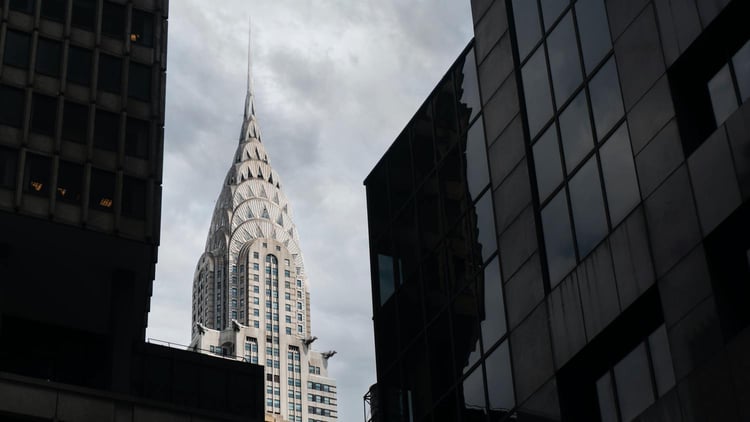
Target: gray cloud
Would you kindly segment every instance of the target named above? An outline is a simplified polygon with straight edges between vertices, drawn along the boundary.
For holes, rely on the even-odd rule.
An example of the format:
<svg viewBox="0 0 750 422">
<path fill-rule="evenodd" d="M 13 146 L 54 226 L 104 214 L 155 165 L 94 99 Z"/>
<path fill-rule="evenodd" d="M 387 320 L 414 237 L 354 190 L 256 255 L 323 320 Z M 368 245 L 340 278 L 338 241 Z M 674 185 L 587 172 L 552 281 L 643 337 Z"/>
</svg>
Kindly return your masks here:
<svg viewBox="0 0 750 422">
<path fill-rule="evenodd" d="M 148 336 L 183 344 L 189 343 L 192 277 L 196 262 L 203 250 L 213 206 L 237 144 L 244 100 L 248 17 L 253 14 L 253 65 L 257 112 L 265 145 L 292 205 L 311 286 L 312 327 L 320 350 L 337 349 L 328 370 L 339 382 L 339 420 L 358 421 L 362 410 L 362 396 L 375 380 L 365 199 L 362 181 L 469 40 L 472 33 L 469 0 L 402 1 L 289 0 L 265 1 L 222 0 L 207 7 L 199 0 L 179 0 L 170 5 L 162 235 L 148 332 Z"/>
</svg>

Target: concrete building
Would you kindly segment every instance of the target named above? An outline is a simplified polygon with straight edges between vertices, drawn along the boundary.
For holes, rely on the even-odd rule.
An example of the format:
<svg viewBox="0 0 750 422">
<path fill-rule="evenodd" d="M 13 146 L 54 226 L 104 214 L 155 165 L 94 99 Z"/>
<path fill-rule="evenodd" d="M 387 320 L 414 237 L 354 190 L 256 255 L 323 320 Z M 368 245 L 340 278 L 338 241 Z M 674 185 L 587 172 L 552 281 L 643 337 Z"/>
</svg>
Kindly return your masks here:
<svg viewBox="0 0 750 422">
<path fill-rule="evenodd" d="M 265 366 L 266 416 L 272 420 L 295 422 L 331 421 L 337 419 L 336 384 L 328 375 L 328 360 L 335 352 L 320 353 L 312 350 L 311 345 L 316 338 L 312 336 L 310 310 L 310 292 L 297 230 L 292 219 L 291 207 L 282 189 L 281 179 L 270 163 L 256 119 L 251 71 L 248 63 L 247 91 L 243 123 L 237 148 L 217 200 L 206 243 L 206 249 L 198 261 L 193 282 L 192 331 L 191 349 Z"/>
<path fill-rule="evenodd" d="M 217 421 L 262 420 L 262 370 L 259 366 L 223 361 L 144 342 L 159 241 L 168 9 L 168 0 L 0 0 L 0 262 L 0 420 L 41 420 L 153 421 L 174 418 Z"/>
<path fill-rule="evenodd" d="M 748 420 L 750 416 L 750 314 L 746 305 L 750 284 L 750 103 L 750 5 L 747 1 L 576 0 L 473 0 L 474 38 L 364 182 L 367 188 L 378 384 L 366 397 L 378 407 L 370 413 L 375 420 L 490 421 L 638 421 Z"/>
</svg>

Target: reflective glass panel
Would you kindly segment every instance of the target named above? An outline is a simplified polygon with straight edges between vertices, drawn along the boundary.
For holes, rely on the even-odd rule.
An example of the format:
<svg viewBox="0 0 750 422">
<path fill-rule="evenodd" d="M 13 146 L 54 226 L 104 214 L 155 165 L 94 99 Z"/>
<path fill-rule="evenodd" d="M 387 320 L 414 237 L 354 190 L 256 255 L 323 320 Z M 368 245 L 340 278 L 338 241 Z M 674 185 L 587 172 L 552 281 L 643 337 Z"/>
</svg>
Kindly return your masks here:
<svg viewBox="0 0 750 422">
<path fill-rule="evenodd" d="M 566 15 L 550 34 L 547 39 L 550 66 L 556 103 L 559 108 L 570 96 L 573 92 L 582 82 L 582 75 L 580 67 L 580 62 L 573 23 L 572 13 L 568 12 Z"/>
<path fill-rule="evenodd" d="M 593 147 L 593 140 L 590 124 L 588 106 L 586 101 L 585 92 L 581 91 L 576 97 L 561 114 L 559 120 L 565 163 L 568 174 L 578 165 L 583 158 Z"/>
<path fill-rule="evenodd" d="M 539 199 L 542 203 L 552 191 L 562 182 L 563 176 L 556 128 L 552 124 L 533 146 L 533 153 Z"/>
<path fill-rule="evenodd" d="M 103 3 L 102 16 L 102 23 L 101 28 L 102 34 L 108 36 L 116 38 L 123 38 L 125 31 L 126 10 L 125 6 L 110 2 L 105 0 Z"/>
<path fill-rule="evenodd" d="M 623 421 L 631 421 L 644 410 L 654 401 L 654 397 L 646 351 L 644 343 L 641 343 L 614 367 L 614 371 L 618 400 L 620 407 L 620 413 Z"/>
<path fill-rule="evenodd" d="M 670 349 L 665 325 L 661 325 L 656 331 L 649 336 L 648 341 L 657 389 L 658 395 L 661 396 L 670 390 L 675 384 L 675 378 Z"/>
<path fill-rule="evenodd" d="M 487 191 L 480 200 L 476 203 L 475 208 L 477 219 L 476 227 L 475 229 L 478 233 L 477 238 L 478 246 L 481 250 L 482 262 L 484 262 L 497 250 L 497 245 L 495 227 L 495 217 L 493 209 L 492 198 L 491 192 Z"/>
<path fill-rule="evenodd" d="M 385 303 L 395 291 L 395 282 L 393 264 L 393 258 L 390 256 L 382 255 L 378 255 L 378 270 L 380 297 L 380 301 L 381 305 Z"/>
<path fill-rule="evenodd" d="M 483 304 L 480 300 L 480 316 L 484 316 L 481 322 L 481 330 L 485 349 L 489 348 L 503 336 L 506 332 L 506 325 L 504 303 L 502 288 L 502 280 L 499 265 L 499 260 L 496 256 L 478 277 L 478 291 L 482 292 Z"/>
<path fill-rule="evenodd" d="M 734 56 L 732 60 L 739 89 L 741 98 L 743 102 L 750 98 L 750 41 L 748 41 Z"/>
<path fill-rule="evenodd" d="M 48 157 L 27 153 L 24 169 L 24 191 L 39 195 L 45 196 L 49 192 L 51 181 L 51 161 Z"/>
<path fill-rule="evenodd" d="M 611 374 L 608 370 L 596 383 L 597 395 L 598 399 L 599 411 L 602 422 L 619 422 L 618 420 L 616 404 L 612 382 Z"/>
<path fill-rule="evenodd" d="M 94 29 L 96 22 L 96 7 L 97 1 L 93 0 L 73 0 L 71 25 L 90 30 Z"/>
<path fill-rule="evenodd" d="M 474 49 L 473 48 L 466 54 L 464 64 L 457 80 L 460 90 L 458 94 L 459 100 L 459 115 L 463 123 L 465 115 L 468 117 L 467 122 L 470 122 L 477 114 L 481 107 L 479 93 Z"/>
<path fill-rule="evenodd" d="M 88 119 L 89 110 L 87 106 L 81 105 L 66 101 L 64 105 L 63 117 L 62 138 L 71 141 L 85 144 L 87 141 Z"/>
<path fill-rule="evenodd" d="M 576 260 L 570 223 L 568 211 L 568 204 L 565 190 L 564 189 L 559 192 L 541 212 L 544 236 L 548 265 L 550 281 L 551 285 L 555 286 L 574 265 Z"/>
<path fill-rule="evenodd" d="M 513 0 L 512 3 L 516 35 L 519 53 L 519 57 L 523 60 L 529 53 L 534 46 L 541 38 L 541 31 L 537 6 L 537 1 L 521 0 Z"/>
<path fill-rule="evenodd" d="M 457 295 L 452 306 L 453 311 L 452 316 L 454 361 L 457 371 L 460 375 L 464 375 L 468 373 L 473 365 L 478 361 L 481 356 L 479 322 L 481 317 L 477 305 L 478 296 L 477 283 L 471 283 Z"/>
<path fill-rule="evenodd" d="M 728 63 L 708 82 L 708 86 L 715 118 L 717 125 L 721 125 L 738 107 L 737 99 L 730 73 Z"/>
<path fill-rule="evenodd" d="M 522 70 L 523 85 L 530 136 L 533 138 L 552 115 L 553 110 L 548 77 L 546 69 L 546 61 L 543 48 L 539 48 L 524 66 Z"/>
<path fill-rule="evenodd" d="M 480 192 L 488 185 L 490 181 L 486 155 L 487 150 L 484 133 L 482 116 L 473 123 L 466 136 L 465 161 L 466 163 L 465 168 L 468 187 L 470 196 L 472 200 L 476 199 Z"/>
<path fill-rule="evenodd" d="M 151 93 L 151 68 L 145 65 L 142 65 L 131 61 L 129 69 L 128 96 L 145 101 L 149 101 Z"/>
<path fill-rule="evenodd" d="M 462 393 L 459 398 L 462 410 L 465 409 L 473 409 L 485 413 L 486 403 L 484 388 L 484 382 L 482 374 L 482 368 L 480 364 L 463 382 L 462 385 Z"/>
<path fill-rule="evenodd" d="M 607 223 L 598 169 L 595 155 L 575 174 L 569 183 L 570 194 L 576 238 L 581 258 L 585 257 L 599 242 L 607 233 Z"/>
<path fill-rule="evenodd" d="M 147 12 L 133 9 L 132 14 L 132 25 L 130 38 L 132 42 L 140 44 L 149 47 L 153 46 L 154 35 L 153 22 L 153 15 Z"/>
<path fill-rule="evenodd" d="M 489 398 L 489 404 L 490 412 L 497 411 L 507 411 L 507 409 L 512 409 L 515 405 L 513 386 L 513 380 L 511 372 L 508 342 L 506 340 L 495 350 L 486 358 L 485 363 L 487 378 L 487 390 Z"/>
<path fill-rule="evenodd" d="M 58 171 L 57 190 L 56 195 L 58 200 L 73 203 L 80 203 L 82 197 L 83 181 L 83 166 L 60 160 Z"/>
<path fill-rule="evenodd" d="M 559 16 L 565 7 L 569 4 L 569 0 L 541 0 L 542 15 L 543 17 L 545 28 L 548 30 Z"/>
<path fill-rule="evenodd" d="M 109 92 L 116 93 L 120 93 L 121 89 L 122 59 L 102 53 L 99 56 L 98 89 Z"/>
<path fill-rule="evenodd" d="M 618 77 L 614 56 L 597 72 L 589 84 L 591 102 L 596 132 L 597 140 L 601 141 L 605 134 L 614 127 L 616 123 L 624 114 L 624 108 L 622 102 Z"/>
<path fill-rule="evenodd" d="M 3 85 L 0 85 L 0 104 L 3 104 L 0 108 L 0 124 L 4 124 L 17 127 L 22 127 L 25 104 L 25 94 L 23 90 Z"/>
<path fill-rule="evenodd" d="M 94 146 L 97 148 L 113 151 L 117 150 L 119 138 L 120 115 L 101 110 L 97 110 L 95 115 L 94 136 Z"/>
<path fill-rule="evenodd" d="M 149 122 L 129 117 L 126 124 L 125 150 L 125 154 L 131 156 L 142 158 L 148 158 L 149 154 L 150 138 Z"/>
<path fill-rule="evenodd" d="M 616 225 L 640 202 L 640 196 L 637 177 L 626 123 L 624 123 L 617 130 L 606 142 L 600 151 L 602 170 L 609 208 L 610 218 L 612 226 Z"/>
<path fill-rule="evenodd" d="M 576 13 L 586 73 L 589 74 L 611 49 L 611 41 L 608 23 L 608 19 L 604 4 L 604 0 L 579 0 L 576 4 Z"/>
</svg>

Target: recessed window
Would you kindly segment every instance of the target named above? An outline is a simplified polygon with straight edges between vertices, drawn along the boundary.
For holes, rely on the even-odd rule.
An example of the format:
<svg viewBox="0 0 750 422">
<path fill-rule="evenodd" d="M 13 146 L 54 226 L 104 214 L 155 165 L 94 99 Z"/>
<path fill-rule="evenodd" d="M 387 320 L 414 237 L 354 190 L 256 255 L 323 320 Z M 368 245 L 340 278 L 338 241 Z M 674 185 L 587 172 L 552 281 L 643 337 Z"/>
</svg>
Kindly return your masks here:
<svg viewBox="0 0 750 422">
<path fill-rule="evenodd" d="M 64 105 L 63 119 L 62 138 L 74 142 L 85 144 L 87 140 L 88 120 L 89 111 L 87 106 L 81 105 L 67 101 L 66 101 Z"/>
<path fill-rule="evenodd" d="M 658 398 L 667 393 L 675 384 L 675 380 L 665 327 L 662 325 L 647 338 L 632 350 L 609 371 L 602 375 L 596 383 L 596 388 L 599 405 L 599 410 L 602 421 L 630 421 L 640 414 Z"/>
<path fill-rule="evenodd" d="M 129 71 L 128 94 L 130 97 L 145 101 L 150 101 L 151 97 L 151 67 L 133 62 L 130 62 Z"/>
<path fill-rule="evenodd" d="M 57 98 L 35 93 L 32 100 L 32 109 L 31 130 L 34 132 L 52 136 L 54 135 L 55 128 L 57 117 Z"/>
<path fill-rule="evenodd" d="M 65 18 L 67 2 L 66 0 L 42 0 L 41 3 L 41 16 L 48 19 L 55 20 L 60 22 L 64 22 Z"/>
<path fill-rule="evenodd" d="M 7 188 L 13 189 L 15 188 L 16 180 L 17 165 L 18 155 L 17 151 L 8 148 L 0 147 L 0 186 Z"/>
<path fill-rule="evenodd" d="M 21 128 L 23 121 L 25 94 L 23 90 L 3 85 L 0 85 L 0 104 L 3 104 L 0 108 L 0 124 L 12 126 Z"/>
<path fill-rule="evenodd" d="M 125 154 L 131 156 L 141 158 L 148 158 L 150 145 L 150 136 L 149 123 L 140 119 L 128 118 L 126 127 Z"/>
<path fill-rule="evenodd" d="M 34 10 L 35 0 L 10 0 L 9 5 L 10 9 L 22 12 L 29 14 L 33 14 Z"/>
<path fill-rule="evenodd" d="M 99 54 L 99 62 L 98 81 L 97 85 L 99 90 L 101 90 L 113 93 L 120 93 L 122 88 L 122 60 L 117 57 L 104 54 Z"/>
<path fill-rule="evenodd" d="M 73 0 L 72 9 L 72 15 L 71 24 L 73 26 L 92 31 L 94 30 L 96 22 L 96 0 Z"/>
<path fill-rule="evenodd" d="M 558 139 L 555 125 L 549 127 L 546 131 L 533 146 L 533 155 L 539 196 L 539 200 L 542 202 L 558 187 L 563 180 L 563 176 Z"/>
<path fill-rule="evenodd" d="M 61 160 L 59 164 L 58 176 L 56 194 L 57 199 L 60 201 L 80 204 L 82 195 L 83 177 L 83 166 Z"/>
<path fill-rule="evenodd" d="M 109 172 L 97 169 L 92 169 L 91 174 L 91 179 L 89 197 L 89 208 L 102 211 L 112 212 L 114 208 L 115 175 Z"/>
<path fill-rule="evenodd" d="M 56 41 L 40 37 L 37 44 L 36 62 L 35 67 L 37 73 L 59 78 L 60 71 L 61 55 L 61 43 Z"/>
<path fill-rule="evenodd" d="M 38 195 L 46 196 L 50 189 L 51 171 L 51 162 L 50 158 L 30 153 L 27 153 L 24 169 L 24 191 L 30 193 Z"/>
<path fill-rule="evenodd" d="M 123 39 L 125 32 L 125 21 L 126 17 L 125 13 L 126 11 L 125 6 L 107 1 L 103 1 L 102 18 L 102 24 L 101 31 L 103 35 L 118 39 Z"/>
<path fill-rule="evenodd" d="M 94 136 L 94 146 L 97 148 L 103 149 L 116 152 L 119 138 L 120 115 L 102 110 L 97 110 L 96 113 Z"/>
<path fill-rule="evenodd" d="M 28 68 L 30 54 L 31 36 L 25 33 L 11 30 L 7 30 L 6 33 L 5 49 L 4 51 L 3 62 L 7 65 L 25 69 Z"/>
<path fill-rule="evenodd" d="M 132 25 L 130 38 L 131 42 L 149 47 L 153 46 L 154 36 L 154 19 L 151 13 L 146 12 L 135 9 L 133 9 L 132 18 Z"/>
<path fill-rule="evenodd" d="M 90 50 L 72 46 L 69 47 L 68 54 L 67 80 L 71 82 L 86 86 L 88 86 L 91 78 L 91 72 L 92 54 Z"/>
</svg>

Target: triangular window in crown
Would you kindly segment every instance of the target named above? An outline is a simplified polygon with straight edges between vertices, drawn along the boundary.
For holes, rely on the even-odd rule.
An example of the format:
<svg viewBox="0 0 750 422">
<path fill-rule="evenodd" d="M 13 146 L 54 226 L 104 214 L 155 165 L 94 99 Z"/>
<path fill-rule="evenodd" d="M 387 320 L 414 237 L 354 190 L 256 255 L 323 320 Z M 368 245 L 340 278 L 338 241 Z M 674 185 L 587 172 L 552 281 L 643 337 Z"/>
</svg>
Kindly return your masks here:
<svg viewBox="0 0 750 422">
<path fill-rule="evenodd" d="M 259 195 L 263 198 L 268 199 L 268 196 L 263 186 L 261 186 L 261 189 Z"/>
<path fill-rule="evenodd" d="M 279 198 L 278 193 L 275 193 L 273 199 L 271 200 L 277 204 L 279 204 Z"/>
<path fill-rule="evenodd" d="M 270 217 L 268 211 L 266 207 L 265 206 L 262 212 L 262 218 L 264 218 L 269 219 Z"/>
<path fill-rule="evenodd" d="M 277 224 L 281 226 L 285 225 L 284 224 L 283 218 L 281 213 L 280 215 L 279 213 L 279 216 L 277 220 Z"/>
<path fill-rule="evenodd" d="M 248 208 L 248 211 L 247 218 L 251 219 L 256 217 L 254 215 L 251 208 Z"/>
<path fill-rule="evenodd" d="M 261 168 L 259 166 L 257 174 L 258 179 L 259 178 L 264 178 L 264 176 L 263 176 Z"/>
<path fill-rule="evenodd" d="M 262 160 L 262 159 L 257 148 L 256 147 L 255 154 L 256 152 L 256 156 L 258 160 Z"/>
<path fill-rule="evenodd" d="M 269 176 L 269 180 L 268 178 L 269 183 L 273 184 L 272 185 L 274 184 L 272 172 Z"/>
</svg>

